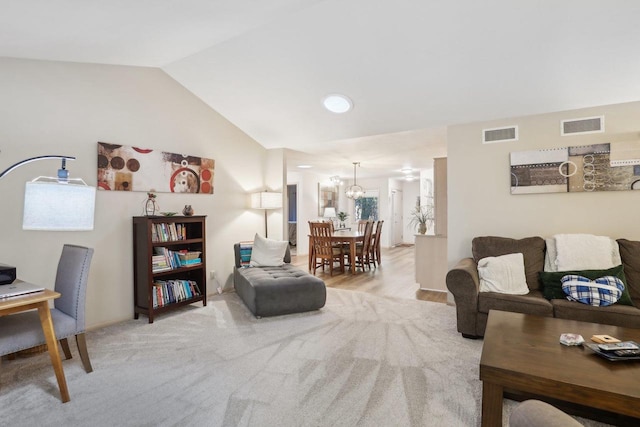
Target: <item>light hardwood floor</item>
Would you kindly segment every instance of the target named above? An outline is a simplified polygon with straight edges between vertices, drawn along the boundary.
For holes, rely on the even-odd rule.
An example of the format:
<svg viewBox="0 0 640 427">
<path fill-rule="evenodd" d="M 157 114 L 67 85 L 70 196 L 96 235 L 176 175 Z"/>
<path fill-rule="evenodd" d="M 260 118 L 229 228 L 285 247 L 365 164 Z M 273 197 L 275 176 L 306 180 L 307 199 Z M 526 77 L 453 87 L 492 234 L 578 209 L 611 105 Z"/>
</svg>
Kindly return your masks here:
<svg viewBox="0 0 640 427">
<path fill-rule="evenodd" d="M 418 285 L 415 281 L 414 246 L 399 246 L 394 248 L 382 249 L 382 264 L 375 268 L 367 269 L 363 272 L 359 269 L 356 275 L 350 274 L 349 270 L 345 273 L 334 270 L 334 275 L 330 276 L 328 266 L 323 273 L 321 268 L 317 270 L 316 276 L 324 280 L 327 286 L 347 290 L 353 290 L 372 293 L 378 295 L 401 298 L 414 299 L 446 303 L 446 292 L 428 291 L 420 290 Z M 292 256 L 292 264 L 307 271 L 308 265 L 308 255 Z"/>
</svg>

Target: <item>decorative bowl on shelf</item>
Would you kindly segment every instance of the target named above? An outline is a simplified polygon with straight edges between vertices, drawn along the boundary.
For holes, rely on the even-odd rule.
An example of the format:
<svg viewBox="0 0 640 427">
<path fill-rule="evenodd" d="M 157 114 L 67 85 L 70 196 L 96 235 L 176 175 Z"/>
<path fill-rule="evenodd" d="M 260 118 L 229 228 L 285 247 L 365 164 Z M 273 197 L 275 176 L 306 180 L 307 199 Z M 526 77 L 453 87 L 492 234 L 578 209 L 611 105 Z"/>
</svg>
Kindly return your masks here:
<svg viewBox="0 0 640 427">
<path fill-rule="evenodd" d="M 161 215 L 164 216 L 171 217 L 169 216 L 174 216 L 178 213 L 176 212 L 160 212 Z"/>
</svg>

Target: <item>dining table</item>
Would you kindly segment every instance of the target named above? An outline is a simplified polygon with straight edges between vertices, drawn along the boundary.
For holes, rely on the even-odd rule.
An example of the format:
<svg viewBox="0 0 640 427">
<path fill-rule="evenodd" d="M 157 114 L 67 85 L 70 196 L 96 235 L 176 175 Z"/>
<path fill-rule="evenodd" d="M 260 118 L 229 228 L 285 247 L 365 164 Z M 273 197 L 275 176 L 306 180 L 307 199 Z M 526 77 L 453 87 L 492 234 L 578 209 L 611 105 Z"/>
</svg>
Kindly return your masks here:
<svg viewBox="0 0 640 427">
<path fill-rule="evenodd" d="M 364 232 L 347 230 L 341 230 L 339 231 L 334 231 L 330 237 L 332 242 L 337 243 L 345 243 L 349 244 L 350 250 L 350 254 L 355 254 L 356 252 L 356 242 L 364 242 Z M 313 235 L 308 235 L 309 239 L 309 271 L 312 271 L 313 267 L 314 250 L 313 239 Z M 355 264 L 355 260 L 352 259 L 350 263 L 350 268 L 351 274 L 356 274 Z"/>
</svg>

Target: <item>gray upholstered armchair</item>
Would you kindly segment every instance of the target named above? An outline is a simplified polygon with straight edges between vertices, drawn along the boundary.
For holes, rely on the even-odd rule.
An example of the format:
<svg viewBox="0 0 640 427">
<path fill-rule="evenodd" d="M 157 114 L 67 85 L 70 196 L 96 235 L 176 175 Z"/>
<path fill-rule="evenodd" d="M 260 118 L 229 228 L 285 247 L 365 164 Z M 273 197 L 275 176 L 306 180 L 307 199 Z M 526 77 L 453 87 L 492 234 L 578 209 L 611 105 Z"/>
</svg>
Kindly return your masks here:
<svg viewBox="0 0 640 427">
<path fill-rule="evenodd" d="M 60 342 L 66 359 L 71 359 L 71 354 L 67 338 L 75 335 L 79 353 L 86 373 L 92 372 L 92 368 L 88 354 L 84 335 L 85 327 L 85 302 L 89 269 L 94 249 L 80 246 L 64 244 L 58 265 L 54 289 L 62 295 L 54 301 L 55 308 L 51 309 L 51 315 L 57 338 Z M 0 355 L 4 355 L 45 344 L 45 339 L 37 310 L 1 317 L 0 318 Z"/>
</svg>

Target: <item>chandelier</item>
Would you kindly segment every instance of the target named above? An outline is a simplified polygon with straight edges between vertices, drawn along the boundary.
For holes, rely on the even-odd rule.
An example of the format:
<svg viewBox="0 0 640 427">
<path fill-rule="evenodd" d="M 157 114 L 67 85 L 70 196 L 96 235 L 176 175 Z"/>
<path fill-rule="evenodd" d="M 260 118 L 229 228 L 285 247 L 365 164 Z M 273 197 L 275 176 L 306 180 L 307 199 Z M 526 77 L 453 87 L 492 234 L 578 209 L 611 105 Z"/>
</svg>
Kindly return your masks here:
<svg viewBox="0 0 640 427">
<path fill-rule="evenodd" d="M 360 162 L 353 162 L 354 168 L 354 178 L 353 185 L 349 186 L 347 189 L 345 193 L 347 198 L 353 199 L 356 200 L 362 197 L 364 192 L 362 187 L 358 185 L 357 186 L 356 177 L 356 166 L 360 166 Z"/>
<path fill-rule="evenodd" d="M 338 186 L 342 185 L 342 182 L 339 176 L 333 176 L 329 178 L 331 182 L 334 186 Z"/>
</svg>

